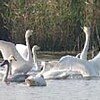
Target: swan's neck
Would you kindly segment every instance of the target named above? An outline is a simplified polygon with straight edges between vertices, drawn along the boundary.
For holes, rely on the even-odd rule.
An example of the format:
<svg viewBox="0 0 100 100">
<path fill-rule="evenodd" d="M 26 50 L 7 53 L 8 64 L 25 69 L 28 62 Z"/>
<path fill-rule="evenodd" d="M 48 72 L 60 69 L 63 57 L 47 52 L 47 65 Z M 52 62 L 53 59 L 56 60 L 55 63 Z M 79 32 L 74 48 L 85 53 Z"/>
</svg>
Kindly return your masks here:
<svg viewBox="0 0 100 100">
<path fill-rule="evenodd" d="M 27 60 L 31 62 L 32 64 L 32 53 L 30 47 L 29 40 L 27 36 L 26 41 L 27 49 L 28 53 Z"/>
<path fill-rule="evenodd" d="M 35 69 L 35 70 L 39 70 L 38 62 L 37 59 L 36 50 L 33 50 L 33 58 Z"/>
<path fill-rule="evenodd" d="M 46 62 L 44 66 L 43 64 L 43 68 L 41 72 L 37 74 L 39 75 L 43 75 L 44 71 L 45 73 L 46 67 Z"/>
<path fill-rule="evenodd" d="M 80 59 L 81 59 L 87 60 L 87 53 L 89 46 L 90 34 L 86 34 L 86 38 L 85 42 L 84 47 L 80 55 Z"/>
<path fill-rule="evenodd" d="M 5 81 L 7 81 L 10 68 L 10 63 L 8 61 L 6 68 L 5 74 L 2 80 L 3 81 L 7 82 Z"/>
</svg>

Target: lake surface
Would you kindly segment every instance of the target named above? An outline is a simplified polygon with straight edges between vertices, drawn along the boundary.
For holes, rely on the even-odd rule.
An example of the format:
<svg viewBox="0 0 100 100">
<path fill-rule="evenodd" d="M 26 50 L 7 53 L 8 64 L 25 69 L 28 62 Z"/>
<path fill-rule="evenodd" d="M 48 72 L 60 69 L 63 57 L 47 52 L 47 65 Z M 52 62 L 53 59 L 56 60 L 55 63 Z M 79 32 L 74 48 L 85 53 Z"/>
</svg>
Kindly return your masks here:
<svg viewBox="0 0 100 100">
<path fill-rule="evenodd" d="M 12 83 L 8 85 L 3 82 L 0 82 L 0 100 L 100 100 L 100 80 L 96 79 L 97 80 L 77 80 L 73 79 L 75 80 L 46 80 L 47 84 L 47 86 L 41 87 L 29 87 L 27 86 L 23 83 L 19 84 L 15 83 Z M 44 60 L 53 60 L 51 56 L 51 59 L 47 57 L 47 58 L 42 59 L 42 60 L 46 59 Z M 60 58 L 55 58 L 58 59 Z"/>
<path fill-rule="evenodd" d="M 24 84 L 21 83 L 21 84 L 12 83 L 9 85 L 4 84 L 6 83 L 0 82 L 0 100 L 100 100 L 100 80 L 47 80 L 47 86 L 41 87 L 29 87 Z"/>
</svg>

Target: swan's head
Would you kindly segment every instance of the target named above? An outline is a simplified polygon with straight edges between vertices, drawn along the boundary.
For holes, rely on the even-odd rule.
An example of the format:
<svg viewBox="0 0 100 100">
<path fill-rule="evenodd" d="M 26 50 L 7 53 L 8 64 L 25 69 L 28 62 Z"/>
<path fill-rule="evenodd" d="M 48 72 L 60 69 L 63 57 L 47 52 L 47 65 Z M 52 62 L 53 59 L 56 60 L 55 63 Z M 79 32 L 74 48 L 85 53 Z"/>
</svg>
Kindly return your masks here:
<svg viewBox="0 0 100 100">
<path fill-rule="evenodd" d="M 41 64 L 42 67 L 45 67 L 46 66 L 46 62 L 44 61 L 42 61 Z"/>
<path fill-rule="evenodd" d="M 30 76 L 26 79 L 25 80 L 25 84 L 28 86 L 46 86 L 46 83 L 44 79 L 44 76 L 40 74 L 37 74 L 35 77 L 31 76 Z"/>
<path fill-rule="evenodd" d="M 84 26 L 83 29 L 84 33 L 90 35 L 91 31 L 90 27 L 88 27 Z"/>
<path fill-rule="evenodd" d="M 25 84 L 28 86 L 34 86 L 35 85 L 35 81 L 30 79 L 25 79 Z"/>
<path fill-rule="evenodd" d="M 25 78 L 25 84 L 28 86 L 34 86 L 35 84 L 35 80 L 33 76 L 29 76 L 26 80 Z"/>
<path fill-rule="evenodd" d="M 40 47 L 36 45 L 35 44 L 32 48 L 32 52 L 34 52 L 34 49 L 35 51 L 40 49 Z"/>
<path fill-rule="evenodd" d="M 12 55 L 10 55 L 8 59 L 9 62 L 13 61 L 17 61 L 17 59 Z"/>
<path fill-rule="evenodd" d="M 45 72 L 46 71 L 50 70 L 51 66 L 50 66 L 49 62 L 45 61 L 42 61 L 41 64 L 41 71 Z"/>
<path fill-rule="evenodd" d="M 33 30 L 27 30 L 25 36 L 25 38 L 29 38 L 32 34 Z"/>
</svg>

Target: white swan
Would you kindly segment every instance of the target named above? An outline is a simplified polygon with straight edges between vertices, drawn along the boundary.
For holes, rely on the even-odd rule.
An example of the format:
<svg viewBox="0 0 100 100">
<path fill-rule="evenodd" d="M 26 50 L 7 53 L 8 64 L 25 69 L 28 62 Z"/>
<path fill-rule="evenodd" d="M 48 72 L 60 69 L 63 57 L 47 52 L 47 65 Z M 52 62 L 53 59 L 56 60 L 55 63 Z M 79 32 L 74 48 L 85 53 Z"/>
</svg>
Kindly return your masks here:
<svg viewBox="0 0 100 100">
<path fill-rule="evenodd" d="M 4 41 L 2 40 L 0 40 L 0 50 L 2 54 L 4 61 L 6 58 L 7 60 L 9 56 L 12 55 L 18 60 L 16 62 L 12 62 L 12 74 L 19 73 L 24 72 L 22 73 L 27 73 L 33 66 L 33 62 L 32 62 L 28 60 L 28 61 L 22 58 L 22 57 L 18 52 L 16 49 L 15 45 L 13 43 Z M 37 71 L 38 68 L 35 68 L 34 66 L 34 70 Z"/>
<path fill-rule="evenodd" d="M 7 67 L 5 71 L 4 69 L 4 73 L 2 81 L 5 81 L 6 83 L 8 75 L 11 75 L 11 67 L 12 61 L 16 61 L 15 57 L 11 55 L 10 56 L 8 59 L 9 60 L 5 60 L 0 64 L 0 68 L 1 67 L 5 65 L 8 65 L 4 67 Z"/>
<path fill-rule="evenodd" d="M 90 35 L 91 31 L 90 33 L 90 27 L 88 27 L 85 26 L 84 25 L 83 30 L 85 34 L 86 39 L 85 42 L 82 52 L 76 55 L 75 57 L 78 58 L 82 59 L 87 60 L 87 53 L 89 46 Z M 68 56 L 64 56 L 60 58 L 60 60 L 64 59 Z"/>
<path fill-rule="evenodd" d="M 36 45 L 35 44 L 32 48 L 32 51 L 31 51 L 29 43 L 29 39 L 28 39 L 32 34 L 33 30 L 27 30 L 25 35 L 26 45 L 20 44 L 16 44 L 16 48 L 20 55 L 26 60 L 31 62 L 32 64 L 34 62 L 35 69 L 34 68 L 33 66 L 32 70 L 37 70 L 38 70 L 39 67 L 40 69 L 40 64 L 39 66 L 36 53 L 36 51 L 40 49 L 40 47 Z M 33 57 L 32 59 L 32 55 L 33 53 Z"/>
<path fill-rule="evenodd" d="M 44 66 L 42 71 L 35 76 L 33 75 L 31 75 L 26 79 L 25 80 L 26 85 L 31 86 L 46 86 L 46 82 L 43 75 L 42 75 L 45 69 L 45 66 Z M 42 63 L 43 63 L 43 62 L 42 61 Z"/>
<path fill-rule="evenodd" d="M 41 74 L 35 76 L 35 77 L 31 75 L 32 76 L 30 76 L 26 79 L 25 80 L 25 84 L 28 86 L 46 86 L 47 85 L 45 80 L 43 76 L 44 75 L 39 75 Z"/>
<path fill-rule="evenodd" d="M 33 57 L 34 65 L 37 69 L 39 67 L 37 57 L 36 51 L 40 49 L 40 47 L 36 45 L 35 44 L 32 48 Z"/>
<path fill-rule="evenodd" d="M 88 61 L 87 58 L 87 53 L 89 45 L 90 34 L 91 32 L 90 33 L 90 28 L 88 27 L 84 27 L 84 29 L 83 29 L 86 35 L 86 39 L 84 47 L 82 53 L 80 55 L 80 59 L 78 58 L 73 57 L 75 56 L 69 56 L 69 55 L 62 57 L 59 61 L 58 65 L 59 67 L 57 68 L 64 69 L 69 69 L 68 73 L 70 71 L 74 71 L 72 72 L 76 71 L 80 72 L 83 76 L 98 76 L 100 72 L 100 51 L 97 56 L 92 59 Z"/>
<path fill-rule="evenodd" d="M 21 82 L 25 82 L 25 80 L 29 75 L 23 73 L 19 73 L 12 75 L 10 74 L 11 64 L 12 66 L 12 61 L 17 61 L 14 56 L 11 55 L 8 59 L 9 60 L 4 60 L 1 64 L 0 63 L 1 67 L 5 65 L 8 65 L 4 67 L 6 67 L 6 68 L 5 72 L 3 76 L 2 81 L 7 82 L 7 83 L 10 82 L 19 82 L 17 83 Z"/>
<path fill-rule="evenodd" d="M 29 38 L 32 34 L 33 30 L 27 30 L 25 34 L 25 37 L 26 45 L 22 44 L 16 44 L 16 48 L 20 55 L 26 60 L 28 60 L 32 62 L 32 53 L 30 48 L 29 39 Z"/>
</svg>

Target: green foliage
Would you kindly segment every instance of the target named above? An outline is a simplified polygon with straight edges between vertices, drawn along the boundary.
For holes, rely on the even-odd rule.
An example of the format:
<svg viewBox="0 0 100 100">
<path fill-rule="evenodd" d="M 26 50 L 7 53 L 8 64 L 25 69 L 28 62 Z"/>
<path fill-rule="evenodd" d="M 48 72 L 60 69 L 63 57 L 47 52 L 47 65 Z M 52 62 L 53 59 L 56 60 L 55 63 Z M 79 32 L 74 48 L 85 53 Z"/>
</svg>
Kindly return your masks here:
<svg viewBox="0 0 100 100">
<path fill-rule="evenodd" d="M 89 0 L 89 4 L 87 1 L 88 0 L 7 0 L 3 0 L 0 4 L 0 8 L 1 14 L 6 21 L 7 23 L 6 25 L 10 30 L 12 34 L 12 38 L 14 39 L 16 43 L 24 43 L 24 36 L 26 29 L 30 28 L 34 30 L 33 36 L 31 42 L 31 46 L 35 44 L 38 44 L 41 48 L 43 50 L 55 51 L 76 50 L 80 50 L 83 48 L 84 40 L 85 39 L 82 33 L 81 27 L 85 25 L 87 25 L 91 27 L 95 30 L 95 29 L 99 31 L 98 34 L 100 31 L 100 9 L 99 4 L 100 6 L 100 0 Z M 95 41 L 94 45 L 95 44 L 100 40 L 95 40 Z M 98 16 L 94 16 L 95 13 Z M 100 46 L 98 45 L 99 46 L 95 48 L 97 48 Z M 97 37 L 93 38 L 96 39 L 96 38 Z"/>
</svg>

